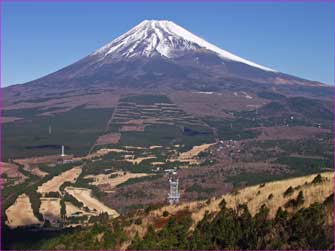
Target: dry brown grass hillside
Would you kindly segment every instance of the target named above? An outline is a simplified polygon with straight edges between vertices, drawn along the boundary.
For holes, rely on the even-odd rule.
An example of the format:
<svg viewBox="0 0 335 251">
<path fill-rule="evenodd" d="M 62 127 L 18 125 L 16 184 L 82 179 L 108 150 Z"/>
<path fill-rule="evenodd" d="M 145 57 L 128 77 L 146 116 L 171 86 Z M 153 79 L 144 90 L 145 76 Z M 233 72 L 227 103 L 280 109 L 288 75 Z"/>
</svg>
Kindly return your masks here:
<svg viewBox="0 0 335 251">
<path fill-rule="evenodd" d="M 177 215 L 187 211 L 191 212 L 193 223 L 192 229 L 203 218 L 206 212 L 213 213 L 219 212 L 220 208 L 219 204 L 224 198 L 227 204 L 226 207 L 234 208 L 243 203 L 247 204 L 251 214 L 254 215 L 264 203 L 270 210 L 270 217 L 274 217 L 279 207 L 284 207 L 289 200 L 296 198 L 301 190 L 304 196 L 304 203 L 297 208 L 285 208 L 289 211 L 297 210 L 302 207 L 307 207 L 316 202 L 322 202 L 334 192 L 334 172 L 325 172 L 321 174 L 322 182 L 318 183 L 313 182 L 317 174 L 266 183 L 243 188 L 235 192 L 205 201 L 197 201 L 175 205 L 164 206 L 158 209 L 150 211 L 148 214 L 142 213 L 134 215 L 134 220 L 141 218 L 141 224 L 134 223 L 125 229 L 131 240 L 138 232 L 140 237 L 144 236 L 149 225 L 153 225 L 155 229 L 159 229 L 165 225 L 171 215 Z M 290 186 L 294 189 L 291 195 L 284 196 L 284 194 Z M 122 249 L 125 249 L 130 243 L 130 241 L 123 244 Z M 163 211 L 167 211 L 169 215 L 167 218 L 163 216 Z"/>
</svg>

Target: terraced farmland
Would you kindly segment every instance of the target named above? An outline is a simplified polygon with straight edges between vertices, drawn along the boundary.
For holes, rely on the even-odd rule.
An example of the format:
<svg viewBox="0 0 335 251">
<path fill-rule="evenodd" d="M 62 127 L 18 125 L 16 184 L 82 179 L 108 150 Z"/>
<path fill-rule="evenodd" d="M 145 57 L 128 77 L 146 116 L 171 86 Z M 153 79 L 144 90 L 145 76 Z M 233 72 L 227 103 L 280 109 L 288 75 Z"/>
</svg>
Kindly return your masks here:
<svg viewBox="0 0 335 251">
<path fill-rule="evenodd" d="M 175 144 L 184 144 L 185 148 L 189 149 L 196 145 L 203 143 L 209 143 L 214 141 L 213 129 L 200 119 L 186 113 L 170 101 L 168 97 L 161 95 L 138 95 L 134 96 L 129 96 L 121 98 L 107 127 L 107 132 L 117 133 L 121 133 L 119 144 L 124 145 L 147 146 L 155 144 L 165 146 Z"/>
</svg>

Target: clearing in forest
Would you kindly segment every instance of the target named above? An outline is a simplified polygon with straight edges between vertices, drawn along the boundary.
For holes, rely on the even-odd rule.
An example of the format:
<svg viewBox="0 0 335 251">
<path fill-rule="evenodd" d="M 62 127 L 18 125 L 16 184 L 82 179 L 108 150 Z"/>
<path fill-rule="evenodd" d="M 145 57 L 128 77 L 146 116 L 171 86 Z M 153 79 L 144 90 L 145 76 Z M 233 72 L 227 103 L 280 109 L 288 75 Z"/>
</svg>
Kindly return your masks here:
<svg viewBox="0 0 335 251">
<path fill-rule="evenodd" d="M 95 215 L 95 214 L 87 212 L 77 207 L 71 203 L 69 202 L 65 202 L 66 216 L 66 217 L 79 216 L 89 215 L 90 216 Z"/>
<path fill-rule="evenodd" d="M 62 173 L 59 175 L 54 177 L 50 180 L 39 186 L 37 192 L 41 193 L 58 192 L 61 185 L 65 182 L 75 182 L 81 172 L 81 167 L 79 166 L 71 169 Z"/>
<path fill-rule="evenodd" d="M 40 212 L 43 216 L 44 219 L 49 221 L 50 223 L 54 223 L 58 221 L 60 218 L 60 210 L 61 212 L 60 203 L 60 198 L 41 198 Z"/>
<path fill-rule="evenodd" d="M 100 185 L 104 185 L 106 184 L 110 185 L 110 189 L 114 188 L 118 185 L 123 183 L 132 178 L 137 178 L 151 175 L 152 174 L 144 173 L 138 173 L 122 172 L 118 171 L 110 174 L 106 174 L 90 175 L 84 177 L 87 178 L 92 178 L 95 180 L 91 184 L 96 186 Z"/>
<path fill-rule="evenodd" d="M 6 224 L 11 228 L 14 228 L 22 226 L 32 225 L 36 224 L 40 224 L 40 222 L 35 216 L 32 209 L 29 197 L 25 194 L 21 194 L 23 195 L 18 196 L 14 204 L 9 207 L 6 211 L 7 220 Z"/>
<path fill-rule="evenodd" d="M 97 213 L 101 213 L 105 212 L 107 213 L 114 218 L 119 216 L 119 214 L 114 210 L 108 207 L 98 200 L 92 196 L 91 191 L 90 189 L 73 187 L 67 187 L 66 186 L 65 191 L 74 197 L 79 201 L 81 202 L 91 210 Z"/>
</svg>

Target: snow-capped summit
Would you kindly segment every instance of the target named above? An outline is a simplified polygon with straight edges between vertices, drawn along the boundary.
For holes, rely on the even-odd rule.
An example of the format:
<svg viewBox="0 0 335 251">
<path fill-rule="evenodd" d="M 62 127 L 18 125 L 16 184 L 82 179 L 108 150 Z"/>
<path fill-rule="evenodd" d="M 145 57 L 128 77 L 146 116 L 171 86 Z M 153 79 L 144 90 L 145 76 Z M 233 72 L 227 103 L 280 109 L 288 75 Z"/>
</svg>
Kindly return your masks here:
<svg viewBox="0 0 335 251">
<path fill-rule="evenodd" d="M 94 52 L 92 55 L 96 55 L 102 58 L 108 57 L 113 58 L 129 58 L 141 56 L 150 57 L 157 55 L 169 58 L 175 58 L 181 56 L 190 51 L 196 51 L 201 49 L 205 49 L 215 53 L 224 60 L 240 62 L 263 70 L 275 72 L 275 71 L 271 69 L 246 60 L 220 48 L 195 35 L 171 21 L 163 20 L 145 20 L 130 30 L 106 45 Z"/>
<path fill-rule="evenodd" d="M 164 88 L 207 91 L 235 88 L 241 88 L 247 90 L 266 87 L 281 85 L 306 85 L 317 86 L 321 83 L 306 80 L 282 73 L 241 58 L 214 45 L 195 35 L 171 21 L 161 20 L 145 20 L 130 30 L 94 52 L 72 64 L 46 76 L 31 82 L 45 86 L 81 86 L 118 86 L 130 88 Z"/>
</svg>

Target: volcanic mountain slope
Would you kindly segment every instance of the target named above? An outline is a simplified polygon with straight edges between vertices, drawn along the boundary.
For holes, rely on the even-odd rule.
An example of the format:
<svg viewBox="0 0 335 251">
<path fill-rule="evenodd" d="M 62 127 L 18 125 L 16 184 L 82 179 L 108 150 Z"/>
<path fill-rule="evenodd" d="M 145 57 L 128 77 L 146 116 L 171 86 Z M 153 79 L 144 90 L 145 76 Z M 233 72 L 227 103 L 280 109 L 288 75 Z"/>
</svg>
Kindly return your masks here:
<svg viewBox="0 0 335 251">
<path fill-rule="evenodd" d="M 63 142 L 52 143 L 55 148 L 76 134 L 87 137 L 85 151 L 96 137 L 103 133 L 107 123 L 111 121 L 113 110 L 119 108 L 123 97 L 133 95 L 159 94 L 165 96 L 189 117 L 216 117 L 231 119 L 236 116 L 236 111 L 251 111 L 251 113 L 241 114 L 251 120 L 255 118 L 254 110 L 258 110 L 262 120 L 269 116 L 286 117 L 279 124 L 286 124 L 286 118 L 292 116 L 305 120 L 298 125 L 311 121 L 309 125 L 324 124 L 328 129 L 332 116 L 332 102 L 333 92 L 332 88 L 321 83 L 297 78 L 251 62 L 219 48 L 170 21 L 145 20 L 124 34 L 77 62 L 45 77 L 23 84 L 3 88 L 3 106 L 2 121 L 4 125 L 5 145 L 22 146 L 18 151 L 33 149 L 40 151 L 42 147 L 50 148 L 50 138 L 43 141 L 41 135 L 48 126 L 54 125 L 53 136 Z M 34 136 L 31 144 L 25 138 L 27 132 Z M 252 126 L 265 125 L 261 122 Z M 300 109 L 307 106 L 314 109 Z M 309 115 L 301 117 L 300 112 Z M 70 140 L 74 143 L 78 138 Z M 68 134 L 64 137 L 65 130 Z"/>
<path fill-rule="evenodd" d="M 165 77 L 176 79 L 182 77 L 186 80 L 199 80 L 209 78 L 217 81 L 221 78 L 228 77 L 253 80 L 260 83 L 271 82 L 277 84 L 283 83 L 311 85 L 316 87 L 322 83 L 301 80 L 297 78 L 283 74 L 269 68 L 251 62 L 219 48 L 200 38 L 174 23 L 169 21 L 145 20 L 132 29 L 78 62 L 57 72 L 37 81 L 37 83 L 42 83 L 49 80 L 57 82 L 62 81 L 90 81 L 92 77 L 96 77 L 98 81 L 111 81 L 112 85 L 122 84 L 122 80 L 142 80 L 142 78 L 153 78 L 158 80 Z M 154 83 L 155 86 L 160 83 Z"/>
<path fill-rule="evenodd" d="M 4 89 L 4 106 L 20 101 L 53 96 L 62 89 L 62 93 L 89 88 L 99 92 L 99 88 L 127 87 L 133 89 L 153 88 L 158 89 L 215 91 L 226 90 L 240 90 L 257 92 L 267 90 L 273 92 L 277 92 L 288 95 L 304 95 L 316 97 L 331 97 L 331 91 L 322 83 L 311 81 L 288 75 L 252 62 L 237 56 L 218 47 L 191 33 L 180 26 L 170 21 L 145 20 L 121 36 L 75 63 L 49 75 L 22 85 L 13 86 Z"/>
</svg>

